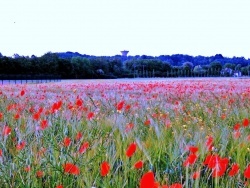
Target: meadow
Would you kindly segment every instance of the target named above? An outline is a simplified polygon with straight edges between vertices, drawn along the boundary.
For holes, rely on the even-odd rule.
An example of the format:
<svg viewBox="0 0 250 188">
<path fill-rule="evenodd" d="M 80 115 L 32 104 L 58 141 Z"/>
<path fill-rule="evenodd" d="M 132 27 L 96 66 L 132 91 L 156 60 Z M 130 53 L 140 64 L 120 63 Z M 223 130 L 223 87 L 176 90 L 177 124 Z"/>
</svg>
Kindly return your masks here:
<svg viewBox="0 0 250 188">
<path fill-rule="evenodd" d="M 54 83 L 0 85 L 0 187 L 29 187 L 68 188 L 72 187 L 101 188 L 179 188 L 183 187 L 202 188 L 249 187 L 250 179 L 250 79 L 228 78 L 195 78 L 191 79 L 140 79 L 65 81 Z"/>
</svg>

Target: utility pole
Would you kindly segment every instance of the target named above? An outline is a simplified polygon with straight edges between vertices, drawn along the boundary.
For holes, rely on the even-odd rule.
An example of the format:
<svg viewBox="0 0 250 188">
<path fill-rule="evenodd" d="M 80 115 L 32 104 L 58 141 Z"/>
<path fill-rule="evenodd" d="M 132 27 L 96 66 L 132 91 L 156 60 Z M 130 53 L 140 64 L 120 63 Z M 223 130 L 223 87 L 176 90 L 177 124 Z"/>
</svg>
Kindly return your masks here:
<svg viewBox="0 0 250 188">
<path fill-rule="evenodd" d="M 145 76 L 144 69 L 144 65 L 142 65 L 143 67 L 143 79 Z"/>
<path fill-rule="evenodd" d="M 134 79 L 135 77 L 135 64 L 133 64 L 134 72 Z"/>
<path fill-rule="evenodd" d="M 248 61 L 248 78 L 250 75 L 250 65 Z"/>
</svg>

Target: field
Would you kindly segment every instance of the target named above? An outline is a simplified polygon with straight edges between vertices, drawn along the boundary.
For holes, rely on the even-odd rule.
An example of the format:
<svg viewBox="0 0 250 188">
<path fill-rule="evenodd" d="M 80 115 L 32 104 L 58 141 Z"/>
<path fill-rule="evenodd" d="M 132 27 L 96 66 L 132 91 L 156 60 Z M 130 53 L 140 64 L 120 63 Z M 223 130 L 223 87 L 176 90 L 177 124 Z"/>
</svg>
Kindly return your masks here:
<svg viewBox="0 0 250 188">
<path fill-rule="evenodd" d="M 175 188 L 186 187 L 205 188 L 210 187 L 223 188 L 249 187 L 250 181 L 250 79 L 226 78 L 202 78 L 198 79 L 140 79 L 65 81 L 56 83 L 4 85 L 0 86 L 0 187 L 37 187 L 68 188 L 72 187 L 101 188 Z"/>
</svg>

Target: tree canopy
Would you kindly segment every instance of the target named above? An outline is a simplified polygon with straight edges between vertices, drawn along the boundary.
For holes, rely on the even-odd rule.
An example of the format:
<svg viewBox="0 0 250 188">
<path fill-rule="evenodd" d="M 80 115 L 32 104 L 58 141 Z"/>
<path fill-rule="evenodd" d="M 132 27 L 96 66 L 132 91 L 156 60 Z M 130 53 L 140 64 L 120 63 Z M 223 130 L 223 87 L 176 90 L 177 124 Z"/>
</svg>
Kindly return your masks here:
<svg viewBox="0 0 250 188">
<path fill-rule="evenodd" d="M 92 56 L 75 52 L 57 53 L 48 52 L 40 57 L 37 57 L 33 55 L 30 57 L 26 57 L 15 54 L 11 57 L 3 56 L 0 52 L 0 75 L 52 75 L 67 79 L 102 78 L 113 78 L 136 77 L 160 77 L 193 76 L 219 76 L 223 75 L 232 76 L 235 71 L 241 71 L 243 75 L 249 75 L 250 63 L 250 59 L 246 59 L 243 57 L 232 57 L 234 58 L 223 57 L 220 53 L 210 57 L 200 56 L 193 56 L 180 54 L 168 55 L 162 55 L 157 57 L 144 55 L 131 56 L 125 57 L 120 55 L 112 56 Z"/>
</svg>

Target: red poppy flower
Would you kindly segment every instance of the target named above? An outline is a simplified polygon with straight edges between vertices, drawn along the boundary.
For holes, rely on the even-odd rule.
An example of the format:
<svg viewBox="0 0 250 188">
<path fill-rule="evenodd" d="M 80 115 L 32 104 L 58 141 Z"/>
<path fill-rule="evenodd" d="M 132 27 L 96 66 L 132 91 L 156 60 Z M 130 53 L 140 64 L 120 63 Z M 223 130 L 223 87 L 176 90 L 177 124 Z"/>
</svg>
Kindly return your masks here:
<svg viewBox="0 0 250 188">
<path fill-rule="evenodd" d="M 233 134 L 234 139 L 236 139 L 240 137 L 241 136 L 241 132 L 239 131 L 234 131 Z"/>
<path fill-rule="evenodd" d="M 165 124 L 166 128 L 170 128 L 171 126 L 171 122 L 168 118 L 165 122 Z"/>
<path fill-rule="evenodd" d="M 222 176 L 226 172 L 229 161 L 229 159 L 227 158 L 220 158 L 220 156 L 216 155 L 208 155 L 205 160 L 203 164 L 209 166 L 207 167 L 213 170 L 212 176 L 214 177 L 218 177 Z"/>
<path fill-rule="evenodd" d="M 250 165 L 248 165 L 245 170 L 244 173 L 244 177 L 248 179 L 250 179 Z"/>
<path fill-rule="evenodd" d="M 70 145 L 71 141 L 72 140 L 68 137 L 65 137 L 63 141 L 64 146 L 67 147 Z"/>
<path fill-rule="evenodd" d="M 67 173 L 74 175 L 79 175 L 80 174 L 80 170 L 77 166 L 72 163 L 66 163 L 64 166 L 63 164 L 64 172 Z"/>
<path fill-rule="evenodd" d="M 3 113 L 0 112 L 0 121 L 3 117 Z"/>
<path fill-rule="evenodd" d="M 16 119 L 16 120 L 20 118 L 20 113 L 19 115 L 18 113 L 14 115 L 14 119 Z"/>
<path fill-rule="evenodd" d="M 185 167 L 191 165 L 193 165 L 197 159 L 198 158 L 196 154 L 190 154 L 184 162 L 184 164 L 183 164 Z"/>
<path fill-rule="evenodd" d="M 239 130 L 241 125 L 239 124 L 241 123 L 237 123 L 235 124 L 233 129 L 236 131 Z"/>
<path fill-rule="evenodd" d="M 212 176 L 215 177 L 219 177 L 223 176 L 227 169 L 228 164 L 229 160 L 226 158 L 219 158 L 219 161 L 214 162 L 216 163 L 216 164 L 214 168 L 213 167 L 213 171 Z"/>
<path fill-rule="evenodd" d="M 109 173 L 110 169 L 110 166 L 108 162 L 104 161 L 104 163 L 103 161 L 100 167 L 100 170 L 101 176 L 105 176 Z"/>
<path fill-rule="evenodd" d="M 94 113 L 93 112 L 89 112 L 87 116 L 88 121 L 89 120 L 93 119 L 94 115 Z"/>
<path fill-rule="evenodd" d="M 31 168 L 30 166 L 26 166 L 25 168 L 24 166 L 24 171 L 27 172 L 28 172 L 32 169 Z"/>
<path fill-rule="evenodd" d="M 74 106 L 72 104 L 68 104 L 68 109 L 70 110 L 74 109 Z"/>
<path fill-rule="evenodd" d="M 26 91 L 22 90 L 21 89 L 20 96 L 22 96 L 26 93 L 24 92 Z"/>
<path fill-rule="evenodd" d="M 226 114 L 222 114 L 221 117 L 222 121 L 223 120 L 226 118 Z"/>
<path fill-rule="evenodd" d="M 213 156 L 214 155 L 207 155 L 203 163 L 204 165 L 208 165 L 211 160 Z"/>
<path fill-rule="evenodd" d="M 43 171 L 37 171 L 36 174 L 37 178 L 39 178 L 43 177 L 44 174 Z"/>
<path fill-rule="evenodd" d="M 126 105 L 125 110 L 126 111 L 130 110 L 131 106 L 132 105 Z"/>
<path fill-rule="evenodd" d="M 32 105 L 29 109 L 30 114 L 31 113 L 34 113 L 35 110 L 33 106 Z"/>
<path fill-rule="evenodd" d="M 56 188 L 63 188 L 63 185 L 57 185 Z"/>
<path fill-rule="evenodd" d="M 200 176 L 200 171 L 197 171 L 193 173 L 192 176 L 193 179 L 198 179 Z"/>
<path fill-rule="evenodd" d="M 212 156 L 208 164 L 208 167 L 211 169 L 215 168 L 218 164 L 219 166 L 220 158 L 218 155 L 212 155 Z"/>
<path fill-rule="evenodd" d="M 47 120 L 42 120 L 40 124 L 41 130 L 43 130 L 47 128 L 48 127 L 48 123 Z"/>
<path fill-rule="evenodd" d="M 122 101 L 118 103 L 117 106 L 117 110 L 119 111 L 123 108 L 124 104 L 124 101 Z"/>
<path fill-rule="evenodd" d="M 82 137 L 83 136 L 81 132 L 78 132 L 75 138 L 78 142 Z"/>
<path fill-rule="evenodd" d="M 40 117 L 40 113 L 38 113 L 40 112 L 36 113 L 33 115 L 33 119 L 37 121 L 38 121 Z"/>
<path fill-rule="evenodd" d="M 209 136 L 206 142 L 207 149 L 210 151 L 212 150 L 213 146 L 213 137 L 211 136 Z"/>
<path fill-rule="evenodd" d="M 14 108 L 14 104 L 10 104 L 6 107 L 7 111 L 13 110 L 12 109 Z"/>
<path fill-rule="evenodd" d="M 239 165 L 237 164 L 233 164 L 230 171 L 229 171 L 228 175 L 231 177 L 236 175 L 239 171 Z"/>
<path fill-rule="evenodd" d="M 2 157 L 2 150 L 0 148 L 0 157 Z"/>
<path fill-rule="evenodd" d="M 169 188 L 182 188 L 182 184 L 178 183 L 175 183 L 171 185 L 170 184 Z"/>
<path fill-rule="evenodd" d="M 88 148 L 89 146 L 89 144 L 90 143 L 86 142 L 82 144 L 79 149 L 79 153 L 81 154 L 85 152 Z"/>
<path fill-rule="evenodd" d="M 137 145 L 136 147 L 136 142 L 135 144 L 134 142 L 130 144 L 126 152 L 126 156 L 129 157 L 130 157 L 135 153 Z"/>
<path fill-rule="evenodd" d="M 160 186 L 159 182 L 154 182 L 154 184 L 153 188 L 160 188 Z"/>
<path fill-rule="evenodd" d="M 52 113 L 54 113 L 61 108 L 62 104 L 62 101 L 59 101 L 53 104 L 51 109 Z"/>
<path fill-rule="evenodd" d="M 150 124 L 151 123 L 149 119 L 147 119 L 144 123 L 145 126 L 149 126 Z"/>
<path fill-rule="evenodd" d="M 134 164 L 134 166 L 137 170 L 138 169 L 142 168 L 143 166 L 143 161 L 140 160 L 138 161 Z"/>
<path fill-rule="evenodd" d="M 243 118 L 242 125 L 245 127 L 249 125 L 249 121 L 246 117 L 244 120 Z"/>
<path fill-rule="evenodd" d="M 160 115 L 156 113 L 153 113 L 152 116 L 153 118 L 157 119 Z"/>
<path fill-rule="evenodd" d="M 126 125 L 125 131 L 127 132 L 131 130 L 134 126 L 134 124 L 132 123 L 130 123 Z"/>
<path fill-rule="evenodd" d="M 161 188 L 169 188 L 169 186 L 167 185 L 162 185 Z"/>
<path fill-rule="evenodd" d="M 76 104 L 78 107 L 82 106 L 83 102 L 82 99 L 78 99 L 76 100 Z"/>
<path fill-rule="evenodd" d="M 43 111 L 43 107 L 40 107 L 38 111 L 39 114 L 40 112 L 40 115 Z"/>
<path fill-rule="evenodd" d="M 8 125 L 4 126 L 2 134 L 4 135 L 2 136 L 6 136 L 10 134 L 11 134 L 12 129 L 8 126 L 6 126 Z"/>
<path fill-rule="evenodd" d="M 142 177 L 140 181 L 140 188 L 153 188 L 155 184 L 154 177 L 154 176 L 153 172 L 149 171 L 150 172 L 145 173 Z"/>
<path fill-rule="evenodd" d="M 246 137 L 247 141 L 250 141 L 250 134 Z"/>
<path fill-rule="evenodd" d="M 20 142 L 20 143 L 16 145 L 16 149 L 18 150 L 22 150 L 25 146 L 27 144 L 23 141 Z"/>
<path fill-rule="evenodd" d="M 198 147 L 194 146 L 190 146 L 189 149 L 190 152 L 192 153 L 196 153 L 198 151 Z"/>
</svg>

